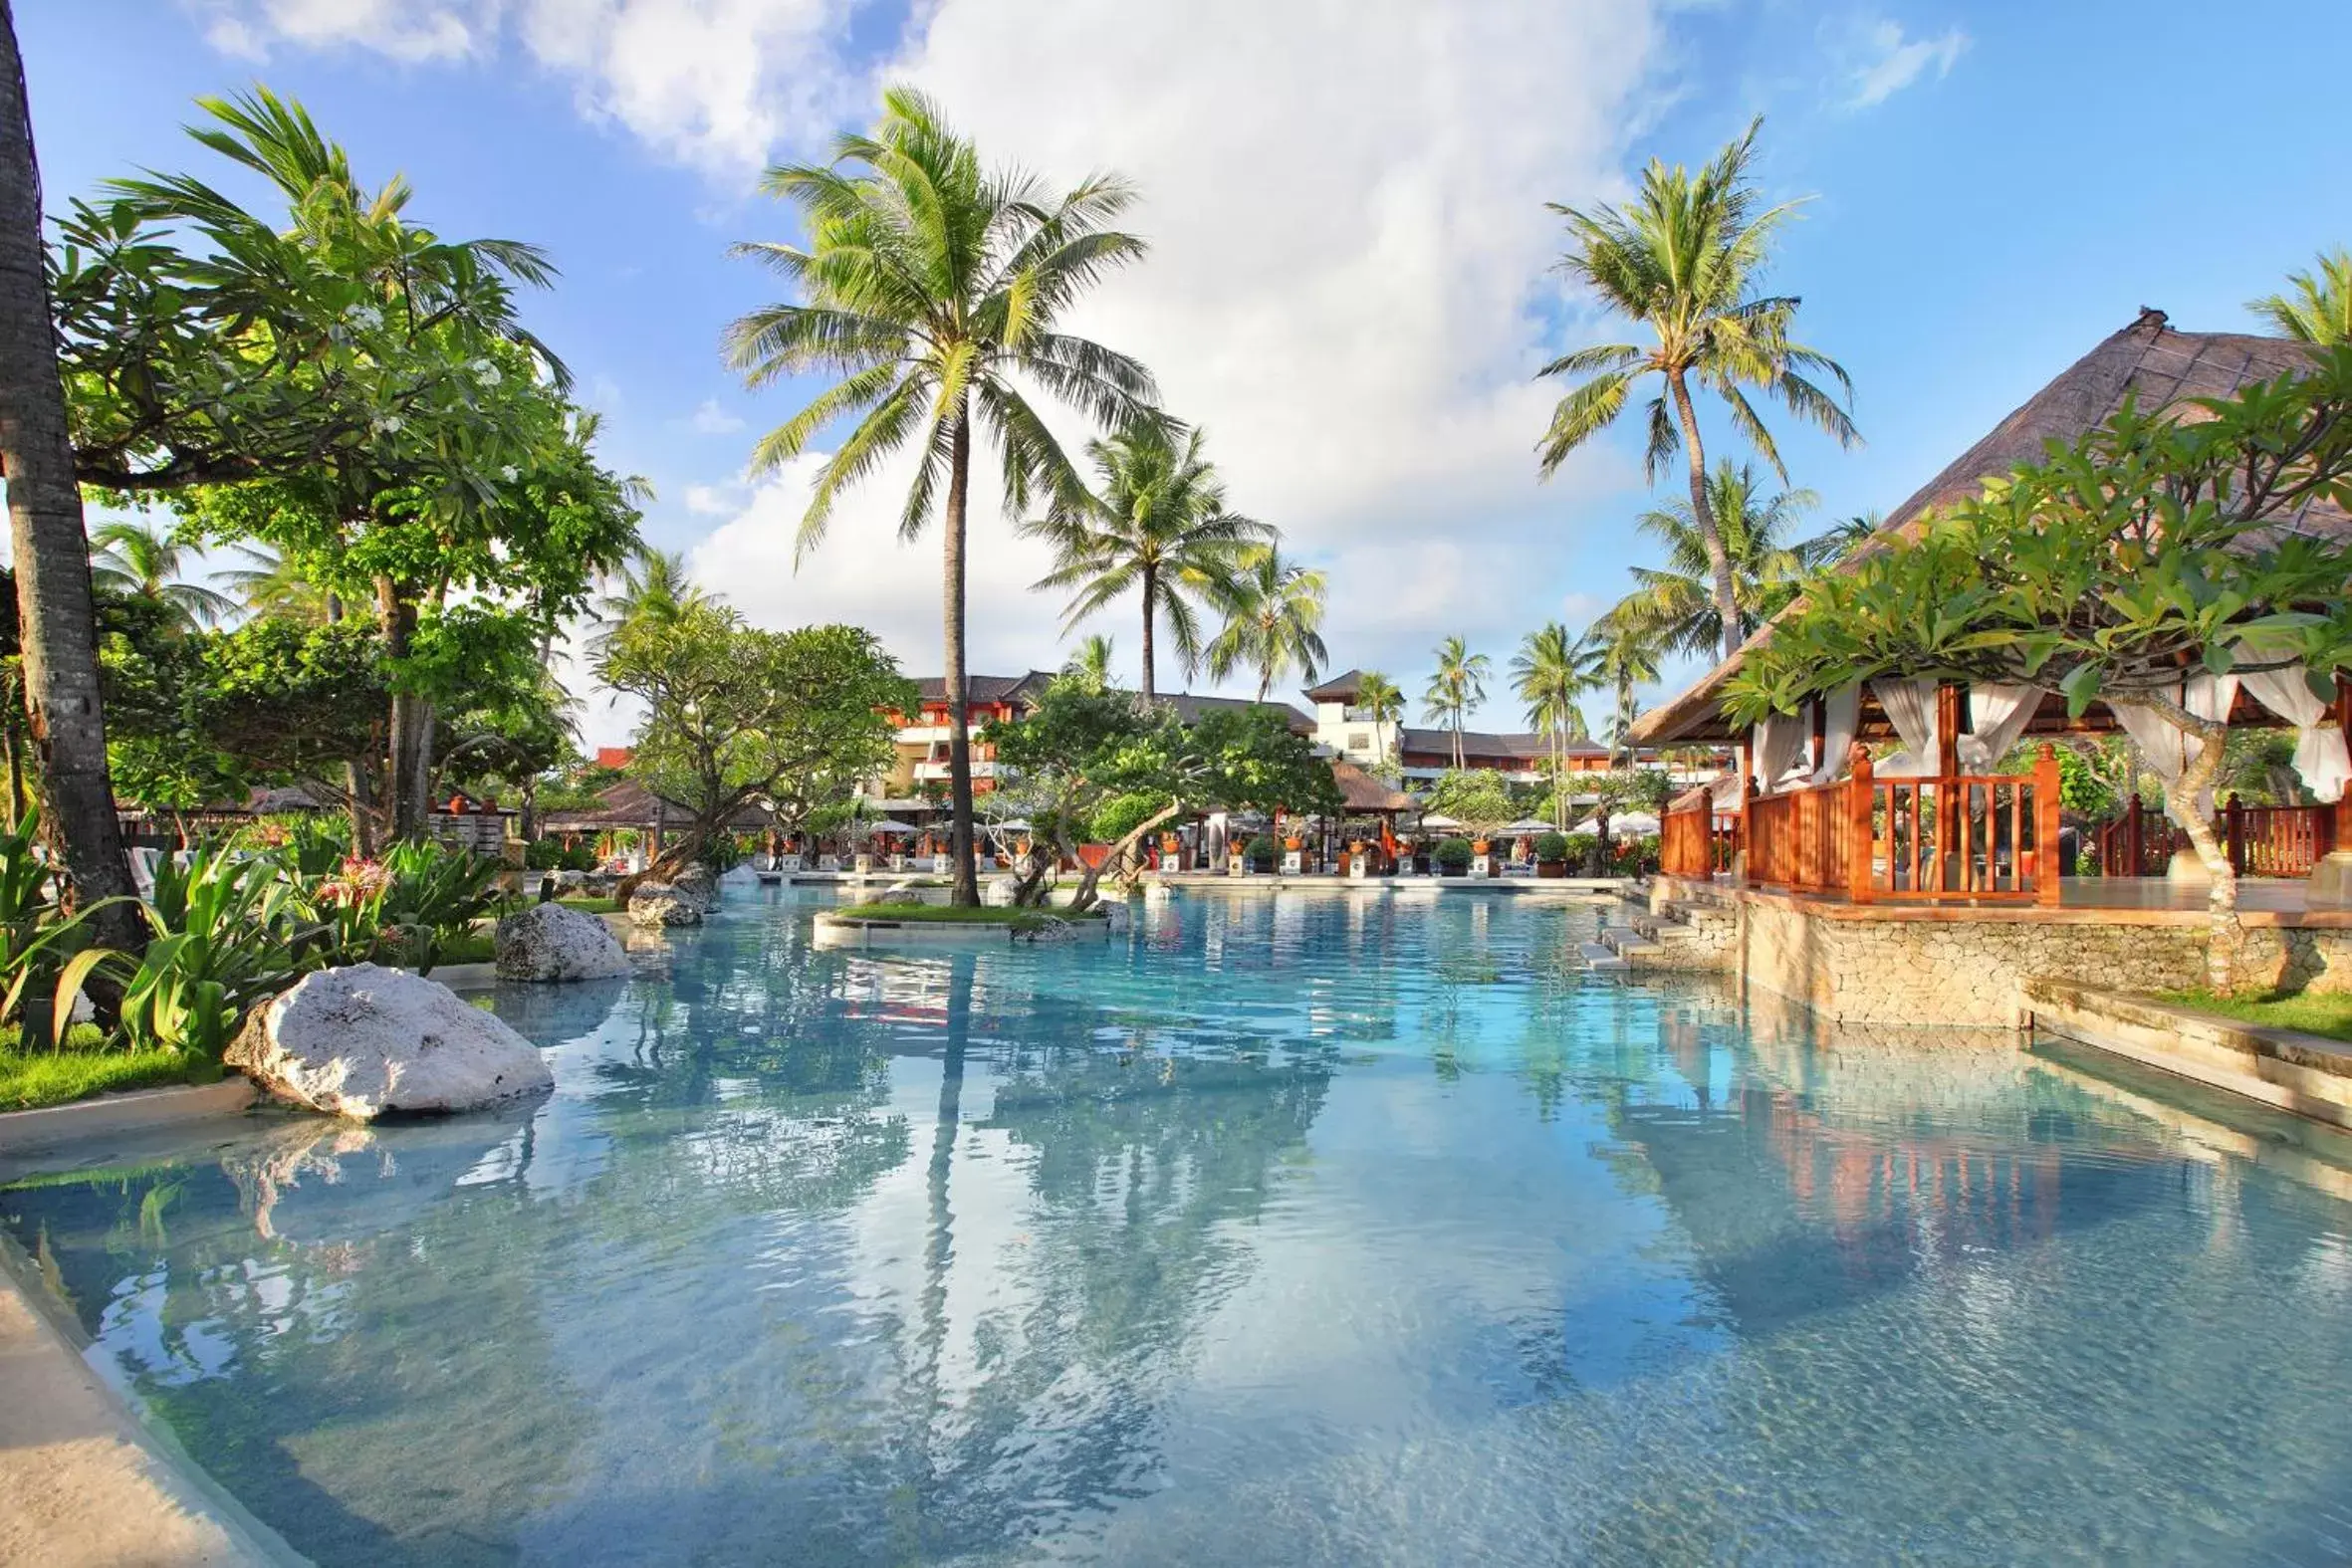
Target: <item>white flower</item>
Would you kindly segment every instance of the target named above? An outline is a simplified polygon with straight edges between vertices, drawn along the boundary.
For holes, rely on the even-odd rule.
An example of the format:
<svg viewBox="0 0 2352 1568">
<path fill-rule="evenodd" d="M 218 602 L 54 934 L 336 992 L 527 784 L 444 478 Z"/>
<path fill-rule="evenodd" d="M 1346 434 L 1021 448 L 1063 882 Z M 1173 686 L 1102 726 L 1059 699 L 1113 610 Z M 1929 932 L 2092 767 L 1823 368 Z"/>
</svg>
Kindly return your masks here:
<svg viewBox="0 0 2352 1568">
<path fill-rule="evenodd" d="M 380 326 L 382 321 L 381 312 L 374 307 L 362 304 L 352 307 L 346 314 L 346 319 L 351 325 L 365 330 L 372 330 Z"/>
<path fill-rule="evenodd" d="M 512 464 L 501 467 L 500 474 L 503 481 L 510 484 L 515 483 L 520 477 L 518 468 Z"/>
<path fill-rule="evenodd" d="M 402 427 L 402 422 L 399 417 L 392 415 L 380 416 L 372 422 L 372 429 L 379 434 L 396 434 Z"/>
</svg>

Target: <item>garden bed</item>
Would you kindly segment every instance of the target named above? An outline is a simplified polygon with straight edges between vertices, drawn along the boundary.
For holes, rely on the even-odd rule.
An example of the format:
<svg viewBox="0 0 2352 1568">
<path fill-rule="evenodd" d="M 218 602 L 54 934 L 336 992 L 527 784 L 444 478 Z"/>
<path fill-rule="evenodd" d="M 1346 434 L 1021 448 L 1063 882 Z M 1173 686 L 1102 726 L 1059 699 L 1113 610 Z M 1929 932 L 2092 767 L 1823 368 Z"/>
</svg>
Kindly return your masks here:
<svg viewBox="0 0 2352 1568">
<path fill-rule="evenodd" d="M 2331 1039 L 2352 1041 L 2352 994 L 2279 994 L 2244 997 L 2227 997 L 2195 990 L 2160 994 L 2162 1000 L 2201 1011 L 2260 1026 L 2323 1036 Z"/>
<path fill-rule="evenodd" d="M 0 1028 L 0 1112 L 36 1109 L 69 1103 L 105 1093 L 218 1080 L 222 1071 L 219 1063 L 178 1051 L 161 1049 L 133 1051 L 110 1045 L 95 1024 L 74 1024 L 62 1049 L 23 1048 L 16 1027 Z"/>
</svg>

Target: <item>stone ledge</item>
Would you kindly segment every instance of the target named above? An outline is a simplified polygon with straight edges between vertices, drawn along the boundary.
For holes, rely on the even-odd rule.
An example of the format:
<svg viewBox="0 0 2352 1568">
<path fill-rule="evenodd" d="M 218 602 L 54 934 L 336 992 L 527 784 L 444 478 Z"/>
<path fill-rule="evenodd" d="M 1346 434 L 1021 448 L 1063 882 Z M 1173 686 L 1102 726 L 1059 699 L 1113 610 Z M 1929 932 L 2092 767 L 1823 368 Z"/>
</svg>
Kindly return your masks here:
<svg viewBox="0 0 2352 1568">
<path fill-rule="evenodd" d="M 217 1083 L 126 1091 L 40 1109 L 0 1113 L 0 1152 L 11 1153 L 52 1147 L 86 1138 L 115 1135 L 180 1122 L 241 1113 L 253 1103 L 258 1091 L 244 1076 L 232 1073 Z"/>
<path fill-rule="evenodd" d="M 2331 1125 L 2352 1129 L 2352 1046 L 2316 1035 L 2244 1023 L 2148 998 L 2046 977 L 2022 981 L 2019 994 L 2028 1027 L 2103 1049 L 2158 1069 Z"/>
</svg>

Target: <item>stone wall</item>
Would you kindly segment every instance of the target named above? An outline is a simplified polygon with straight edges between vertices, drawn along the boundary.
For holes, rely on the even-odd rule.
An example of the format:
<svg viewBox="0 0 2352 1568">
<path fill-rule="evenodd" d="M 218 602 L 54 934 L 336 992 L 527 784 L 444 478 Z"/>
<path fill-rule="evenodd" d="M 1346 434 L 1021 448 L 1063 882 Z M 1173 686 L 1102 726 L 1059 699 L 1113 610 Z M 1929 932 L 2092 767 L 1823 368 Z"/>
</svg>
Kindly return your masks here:
<svg viewBox="0 0 2352 1568">
<path fill-rule="evenodd" d="M 1695 937 L 1643 958 L 1644 968 L 1715 969 L 1759 994 L 1794 1001 L 1825 1019 L 1854 1024 L 2016 1026 L 2022 1015 L 2019 988 L 2027 978 L 2049 977 L 2140 993 L 2182 990 L 2205 984 L 2207 930 L 2202 920 L 2192 924 L 2108 923 L 2082 920 L 1845 918 L 1808 911 L 1778 900 L 1745 897 L 1710 888 Z M 2245 984 L 2324 992 L 2352 992 L 2352 930 L 2260 927 L 2247 929 L 2240 971 Z"/>
</svg>

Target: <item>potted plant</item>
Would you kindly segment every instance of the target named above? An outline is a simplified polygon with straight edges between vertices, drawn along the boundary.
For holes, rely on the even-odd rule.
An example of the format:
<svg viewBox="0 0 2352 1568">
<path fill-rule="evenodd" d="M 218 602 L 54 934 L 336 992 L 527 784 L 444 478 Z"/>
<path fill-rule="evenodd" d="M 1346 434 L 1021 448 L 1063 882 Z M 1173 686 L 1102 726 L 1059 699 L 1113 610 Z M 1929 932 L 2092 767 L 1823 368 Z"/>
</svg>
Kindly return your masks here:
<svg viewBox="0 0 2352 1568">
<path fill-rule="evenodd" d="M 1261 834 L 1250 840 L 1247 846 L 1246 858 L 1255 872 L 1272 872 L 1277 864 L 1278 852 L 1276 841 L 1271 835 Z"/>
<path fill-rule="evenodd" d="M 1476 852 L 1470 840 L 1457 836 L 1444 838 L 1436 845 L 1431 858 L 1439 874 L 1450 876 L 1460 876 L 1467 873 Z"/>
<path fill-rule="evenodd" d="M 1536 836 L 1533 847 L 1536 864 L 1536 875 L 1540 878 L 1565 878 L 1568 843 L 1566 835 L 1557 831 L 1549 831 Z"/>
</svg>

